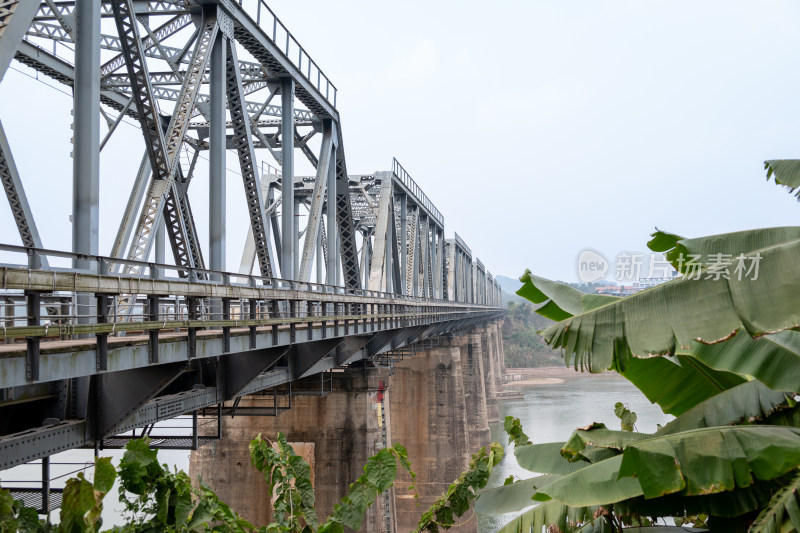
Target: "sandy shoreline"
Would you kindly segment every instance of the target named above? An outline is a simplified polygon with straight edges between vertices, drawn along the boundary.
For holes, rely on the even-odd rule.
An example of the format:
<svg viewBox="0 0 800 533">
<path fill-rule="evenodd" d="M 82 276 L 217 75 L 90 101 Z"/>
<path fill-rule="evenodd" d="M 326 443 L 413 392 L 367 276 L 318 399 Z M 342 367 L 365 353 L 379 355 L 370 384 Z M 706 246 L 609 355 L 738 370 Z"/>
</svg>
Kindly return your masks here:
<svg viewBox="0 0 800 533">
<path fill-rule="evenodd" d="M 601 374 L 592 374 L 588 372 L 580 372 L 571 367 L 566 367 L 561 366 L 557 367 L 521 368 L 506 368 L 506 376 L 520 376 L 509 380 L 505 381 L 505 386 L 512 388 L 518 386 L 549 385 L 560 384 L 570 380 L 590 378 Z"/>
</svg>

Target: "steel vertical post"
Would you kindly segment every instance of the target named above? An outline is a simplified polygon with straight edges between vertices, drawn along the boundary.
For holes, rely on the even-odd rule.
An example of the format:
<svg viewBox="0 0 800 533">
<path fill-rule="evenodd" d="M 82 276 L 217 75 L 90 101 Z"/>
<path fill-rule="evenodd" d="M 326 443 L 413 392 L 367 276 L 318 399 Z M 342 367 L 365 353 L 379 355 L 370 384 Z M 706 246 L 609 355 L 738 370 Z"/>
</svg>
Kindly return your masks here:
<svg viewBox="0 0 800 533">
<path fill-rule="evenodd" d="M 336 172 L 337 152 L 336 154 L 337 142 L 332 144 L 331 160 L 328 171 L 327 180 L 327 212 L 326 231 L 328 254 L 326 268 L 326 283 L 330 285 L 336 285 L 337 280 L 336 276 L 337 268 L 337 264 L 340 264 L 339 257 L 339 249 L 337 245 L 337 238 L 338 232 L 336 212 Z M 335 129 L 333 133 L 337 133 Z"/>
<path fill-rule="evenodd" d="M 400 212 L 400 234 L 399 238 L 400 246 L 401 269 L 402 273 L 400 281 L 400 292 L 403 296 L 408 295 L 406 283 L 407 261 L 408 249 L 407 251 L 408 241 L 407 216 L 407 196 L 404 192 L 399 194 Z"/>
<path fill-rule="evenodd" d="M 98 255 L 99 205 L 99 159 L 100 119 L 100 30 L 101 0 L 88 0 L 75 3 L 75 58 L 73 156 L 72 251 L 78 253 Z M 92 263 L 84 261 L 75 261 L 74 268 L 92 268 Z"/>
<path fill-rule="evenodd" d="M 281 218 L 281 277 L 287 279 L 293 279 L 295 275 L 295 260 L 297 245 L 297 234 L 295 230 L 294 173 L 294 81 L 290 78 L 281 78 L 281 103 L 282 107 L 281 124 L 282 191 L 281 206 L 282 211 Z"/>
<path fill-rule="evenodd" d="M 226 239 L 226 81 L 226 52 L 227 38 L 220 32 L 216 38 L 211 52 L 210 65 L 210 95 L 209 170 L 209 268 L 212 270 L 225 271 Z"/>
<path fill-rule="evenodd" d="M 155 238 L 155 262 L 163 265 L 166 261 L 165 252 L 165 226 L 163 220 L 158 224 L 156 229 Z"/>
<path fill-rule="evenodd" d="M 75 70 L 73 114 L 73 191 L 72 214 L 72 252 L 97 255 L 99 250 L 99 177 L 100 107 L 100 30 L 101 0 L 87 0 L 83 2 L 76 2 L 75 13 Z M 77 298 L 77 323 L 92 323 L 95 312 L 93 300 L 90 294 L 78 293 Z M 94 262 L 76 259 L 73 263 L 73 268 L 90 269 L 95 267 Z"/>
</svg>

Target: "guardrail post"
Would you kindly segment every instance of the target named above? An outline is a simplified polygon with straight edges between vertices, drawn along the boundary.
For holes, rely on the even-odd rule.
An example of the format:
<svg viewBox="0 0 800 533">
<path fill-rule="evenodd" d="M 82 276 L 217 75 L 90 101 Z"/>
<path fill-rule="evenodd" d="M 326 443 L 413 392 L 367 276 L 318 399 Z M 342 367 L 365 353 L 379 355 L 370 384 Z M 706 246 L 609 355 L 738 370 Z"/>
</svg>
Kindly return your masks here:
<svg viewBox="0 0 800 533">
<path fill-rule="evenodd" d="M 190 325 L 187 329 L 187 358 L 192 360 L 196 355 L 196 339 L 197 327 L 193 327 Z M 198 299 L 194 297 L 187 297 L 187 307 L 188 317 L 190 324 L 194 321 L 198 320 L 198 316 L 197 309 Z"/>
<path fill-rule="evenodd" d="M 289 318 L 293 319 L 297 317 L 297 301 L 293 300 L 289 300 Z M 296 323 L 292 320 L 289 325 L 290 331 L 290 342 L 291 344 L 295 343 L 296 339 Z"/>
<path fill-rule="evenodd" d="M 307 301 L 307 315 L 308 323 L 307 325 L 308 329 L 307 336 L 307 340 L 309 341 L 313 340 L 313 325 L 315 313 L 314 307 L 316 302 Z"/>
<path fill-rule="evenodd" d="M 104 333 L 96 333 L 96 371 L 107 371 L 107 350 L 108 332 Z M 104 324 L 108 322 L 110 302 L 110 297 L 105 294 L 96 294 L 96 301 L 98 315 L 97 320 L 97 324 Z"/>
<path fill-rule="evenodd" d="M 159 329 L 148 329 L 148 351 L 149 361 L 152 365 L 158 363 L 159 357 Z M 155 322 L 159 320 L 159 296 L 148 295 L 147 299 L 148 303 L 148 321 Z"/>
<path fill-rule="evenodd" d="M 30 249 L 28 251 L 28 268 L 32 270 L 41 269 L 42 264 L 41 261 L 41 256 L 36 250 Z"/>
<path fill-rule="evenodd" d="M 42 510 L 43 514 L 49 514 L 50 510 L 50 456 L 42 457 Z"/>
<path fill-rule="evenodd" d="M 256 335 L 257 333 L 255 325 L 249 325 L 249 349 L 253 350 L 256 349 Z M 255 320 L 258 318 L 257 314 L 257 310 L 258 302 L 256 299 L 249 299 L 249 317 L 251 320 Z"/>
<path fill-rule="evenodd" d="M 339 318 L 334 318 L 333 324 L 334 328 L 334 337 L 339 337 Z M 339 315 L 339 303 L 333 303 L 332 308 L 333 316 L 338 317 Z"/>
<path fill-rule="evenodd" d="M 230 353 L 230 334 L 231 326 L 222 326 L 223 338 L 223 353 Z M 226 321 L 231 319 L 230 313 L 231 303 L 231 298 L 222 298 L 222 319 Z"/>
<path fill-rule="evenodd" d="M 38 381 L 39 375 L 40 337 L 30 336 L 26 338 L 26 380 L 29 382 Z M 41 297 L 39 291 L 26 291 L 27 322 L 29 326 L 39 326 L 41 317 Z"/>
<path fill-rule="evenodd" d="M 270 312 L 271 318 L 275 319 L 279 317 L 279 302 L 273 299 L 270 303 Z M 278 344 L 278 324 L 273 322 L 272 327 L 272 345 L 274 346 Z"/>
</svg>

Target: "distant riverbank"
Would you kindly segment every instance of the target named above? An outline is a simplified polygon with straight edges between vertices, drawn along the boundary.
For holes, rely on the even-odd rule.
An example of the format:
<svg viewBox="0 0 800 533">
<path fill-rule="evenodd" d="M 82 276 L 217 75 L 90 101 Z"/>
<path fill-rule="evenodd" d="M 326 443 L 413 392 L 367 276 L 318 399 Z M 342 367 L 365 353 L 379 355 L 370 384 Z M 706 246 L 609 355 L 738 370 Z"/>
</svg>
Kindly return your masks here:
<svg viewBox="0 0 800 533">
<path fill-rule="evenodd" d="M 609 374 L 614 374 L 611 372 L 607 372 L 600 374 L 593 374 L 586 372 L 576 371 L 573 367 L 557 366 L 551 367 L 521 368 L 507 368 L 503 377 L 506 388 L 512 388 L 539 385 L 551 385 L 560 384 L 570 380 L 594 377 L 598 375 Z"/>
</svg>

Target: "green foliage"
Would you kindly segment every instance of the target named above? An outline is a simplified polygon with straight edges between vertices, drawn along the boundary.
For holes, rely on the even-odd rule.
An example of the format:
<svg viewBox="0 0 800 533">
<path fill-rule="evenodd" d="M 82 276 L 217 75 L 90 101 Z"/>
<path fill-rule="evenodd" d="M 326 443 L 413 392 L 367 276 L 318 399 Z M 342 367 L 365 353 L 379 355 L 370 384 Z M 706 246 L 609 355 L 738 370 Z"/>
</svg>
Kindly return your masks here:
<svg viewBox="0 0 800 533">
<path fill-rule="evenodd" d="M 621 402 L 617 402 L 615 405 L 614 414 L 620 419 L 622 430 L 625 431 L 631 432 L 635 431 L 635 424 L 637 420 L 637 416 L 636 413 L 629 410 L 626 405 Z"/>
<path fill-rule="evenodd" d="M 157 451 L 148 447 L 149 438 L 129 442 L 118 469 L 121 484 L 119 495 L 126 508 L 127 523 L 113 531 L 129 533 L 184 532 L 217 531 L 235 533 L 252 532 L 256 530 L 254 526 L 240 517 L 209 488 L 201 483 L 199 488 L 193 487 L 189 476 L 182 471 L 170 472 L 166 464 L 158 464 Z"/>
<path fill-rule="evenodd" d="M 784 531 L 800 531 L 800 470 L 792 481 L 775 493 L 769 505 L 765 507 L 755 520 L 750 529 L 751 533 L 778 533 Z"/>
<path fill-rule="evenodd" d="M 304 459 L 295 453 L 293 449 L 288 443 L 283 433 L 279 433 L 275 444 L 259 435 L 249 445 L 252 464 L 263 474 L 275 499 L 273 505 L 275 522 L 267 526 L 267 531 L 303 531 L 306 526 L 314 532 L 318 527 L 318 521 L 314 507 L 315 499 L 310 479 L 310 467 Z"/>
<path fill-rule="evenodd" d="M 679 417 L 652 435 L 636 433 L 636 415 L 620 402 L 614 407 L 623 431 L 614 431 L 597 424 L 576 430 L 566 442 L 517 446 L 514 451 L 521 467 L 549 475 L 500 487 L 488 493 L 486 508 L 509 512 L 508 501 L 520 509 L 530 505 L 525 496 L 545 503 L 524 512 L 500 531 L 541 533 L 543 527 L 582 531 L 650 529 L 656 518 L 672 517 L 676 523 L 729 532 L 786 532 L 800 530 L 800 411 L 794 397 L 800 390 L 800 316 L 795 298 L 800 291 L 800 228 L 773 228 L 690 239 L 657 230 L 647 246 L 666 255 L 680 271 L 687 273 L 686 262 L 691 254 L 700 265 L 699 276 L 686 276 L 618 300 L 589 298 L 570 287 L 525 273 L 519 294 L 540 305 L 538 313 L 560 321 L 541 333 L 550 346 L 563 349 L 565 364 L 596 372 L 612 369 L 629 379 L 652 401 Z M 720 279 L 710 275 L 710 265 L 718 253 L 760 262 L 759 277 Z M 769 161 L 768 166 L 786 186 L 795 187 L 800 166 Z"/>
<path fill-rule="evenodd" d="M 510 445 L 512 443 L 516 446 L 527 445 L 531 443 L 527 435 L 523 432 L 520 420 L 518 418 L 510 416 L 506 416 L 504 420 L 504 430 L 508 435 L 509 439 L 508 441 Z"/>
<path fill-rule="evenodd" d="M 509 368 L 523 368 L 549 366 L 557 365 L 561 359 L 557 352 L 549 348 L 537 332 L 548 327 L 554 322 L 535 313 L 533 306 L 526 302 L 522 303 L 508 302 L 508 312 L 504 319 L 502 331 L 505 357 L 505 365 Z"/>
<path fill-rule="evenodd" d="M 373 505 L 379 494 L 392 487 L 397 475 L 397 462 L 408 472 L 412 480 L 417 476 L 411 469 L 406 449 L 400 444 L 381 450 L 369 459 L 363 468 L 364 472 L 354 483 L 350 484 L 348 493 L 334 508 L 332 513 L 323 524 L 319 525 L 314 506 L 314 494 L 310 479 L 310 469 L 308 463 L 294 452 L 283 433 L 279 433 L 277 440 L 274 444 L 260 434 L 249 444 L 252 463 L 264 476 L 275 498 L 273 508 L 275 521 L 264 528 L 264 532 L 321 533 L 335 533 L 344 532 L 344 526 L 358 531 L 368 507 Z"/>
<path fill-rule="evenodd" d="M 428 532 L 437 533 L 440 527 L 446 529 L 456 526 L 455 518 L 462 516 L 469 508 L 470 502 L 476 498 L 476 491 L 486 485 L 493 466 L 499 463 L 503 457 L 503 447 L 498 443 L 494 442 L 488 447 L 484 447 L 476 454 L 472 456 L 468 469 L 463 472 L 456 481 L 451 484 L 443 495 L 437 499 L 431 508 L 423 514 L 414 533 Z"/>
<path fill-rule="evenodd" d="M 411 469 L 406 450 L 402 445 L 396 444 L 391 447 L 381 450 L 368 460 L 364 468 L 364 474 L 349 486 L 349 493 L 339 504 L 335 505 L 332 514 L 320 528 L 320 533 L 331 533 L 343 531 L 342 526 L 350 527 L 356 531 L 360 529 L 363 518 L 368 508 L 376 499 L 378 495 L 392 486 L 397 474 L 397 461 L 407 471 L 413 480 L 417 476 Z"/>
<path fill-rule="evenodd" d="M 0 488 L 0 533 L 37 533 L 47 531 L 46 524 L 42 523 L 39 519 L 35 509 L 24 507 L 20 501 L 14 501 L 11 495 L 10 491 Z"/>
</svg>

